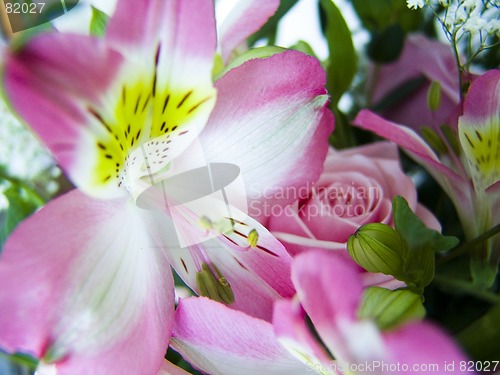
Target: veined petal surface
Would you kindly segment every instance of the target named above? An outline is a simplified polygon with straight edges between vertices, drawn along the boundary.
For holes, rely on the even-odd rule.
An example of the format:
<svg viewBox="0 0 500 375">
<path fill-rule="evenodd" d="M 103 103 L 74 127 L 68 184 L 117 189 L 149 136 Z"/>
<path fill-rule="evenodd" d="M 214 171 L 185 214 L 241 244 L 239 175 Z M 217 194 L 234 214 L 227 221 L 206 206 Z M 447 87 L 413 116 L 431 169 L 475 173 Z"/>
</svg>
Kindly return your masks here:
<svg viewBox="0 0 500 375">
<path fill-rule="evenodd" d="M 171 346 L 180 353 L 195 367 L 213 375 L 252 374 L 303 374 L 308 370 L 306 366 L 295 359 L 280 345 L 273 332 L 273 328 L 271 324 L 227 307 L 220 303 L 201 297 L 195 297 L 181 300 L 176 311 L 175 323 L 172 335 Z"/>
<path fill-rule="evenodd" d="M 0 281 L 3 287 L 0 292 L 0 346 L 8 352 L 24 351 L 43 359 L 44 363 L 55 364 L 60 374 L 76 375 L 94 373 L 113 374 L 136 373 L 156 373 L 160 367 L 168 345 L 174 303 L 172 275 L 168 263 L 152 240 L 155 229 L 146 227 L 141 217 L 142 213 L 125 198 L 107 201 L 95 200 L 75 190 L 54 200 L 20 225 L 6 243 L 0 264 Z"/>
<path fill-rule="evenodd" d="M 458 131 L 460 143 L 464 152 L 469 172 L 474 182 L 474 186 L 477 191 L 482 192 L 500 180 L 500 69 L 489 71 L 474 81 L 471 85 L 464 102 L 464 114 L 459 118 Z"/>
<path fill-rule="evenodd" d="M 325 88 L 325 73 L 316 59 L 295 51 L 287 51 L 265 59 L 256 59 L 250 60 L 226 73 L 215 85 L 218 91 L 218 100 L 210 119 L 200 137 L 208 162 L 231 162 L 240 168 L 250 202 L 250 214 L 254 217 L 270 216 L 263 204 L 272 205 L 279 202 L 282 206 L 295 200 L 294 190 L 313 182 L 318 178 L 323 168 L 323 162 L 328 150 L 328 136 L 334 128 L 333 116 L 327 108 L 328 97 Z M 288 195 L 285 190 L 293 192 Z"/>
<path fill-rule="evenodd" d="M 210 2 L 201 2 L 202 6 L 195 8 L 195 3 L 190 1 L 164 1 L 152 0 L 142 2 L 122 1 L 117 7 L 117 13 L 111 18 L 108 36 L 103 40 L 90 37 L 67 34 L 50 33 L 36 37 L 19 51 L 10 52 L 6 58 L 5 77 L 6 93 L 14 109 L 28 123 L 55 155 L 61 165 L 76 185 L 88 194 L 102 198 L 108 198 L 120 196 L 131 190 L 134 180 L 145 176 L 148 165 L 158 170 L 163 168 L 195 139 L 206 123 L 215 102 L 215 90 L 210 79 L 215 49 L 215 29 L 213 7 Z M 148 147 L 148 163 L 140 163 L 141 173 L 128 173 L 138 165 L 132 154 L 141 144 Z M 142 49 L 130 48 L 130 31 L 138 33 L 136 43 L 143 42 Z"/>
<path fill-rule="evenodd" d="M 204 241 L 202 235 L 204 231 L 200 230 L 198 243 L 183 248 L 170 246 L 167 252 L 168 257 L 172 266 L 181 277 L 195 292 L 200 293 L 199 287 L 196 282 L 196 275 L 202 268 L 202 264 L 206 263 L 215 265 L 229 284 L 234 294 L 234 301 L 229 306 L 261 319 L 271 321 L 274 300 L 282 298 L 291 297 L 295 291 L 291 282 L 290 273 L 291 257 L 280 242 L 273 237 L 265 227 L 255 220 L 238 211 L 233 206 L 230 211 L 233 215 L 233 229 Z M 256 243 L 250 244 L 251 232 L 257 235 Z"/>
</svg>

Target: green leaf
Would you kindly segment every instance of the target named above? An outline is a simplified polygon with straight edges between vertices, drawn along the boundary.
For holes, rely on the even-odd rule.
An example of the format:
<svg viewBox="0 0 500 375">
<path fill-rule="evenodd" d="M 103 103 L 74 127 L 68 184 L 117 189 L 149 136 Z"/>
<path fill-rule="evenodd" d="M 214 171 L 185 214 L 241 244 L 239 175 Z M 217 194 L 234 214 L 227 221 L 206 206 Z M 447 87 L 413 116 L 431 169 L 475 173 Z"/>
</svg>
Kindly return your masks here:
<svg viewBox="0 0 500 375">
<path fill-rule="evenodd" d="M 247 40 L 248 45 L 251 46 L 255 44 L 259 40 L 265 38 L 269 40 L 269 44 L 273 44 L 276 34 L 278 24 L 281 19 L 299 0 L 281 0 L 278 8 L 275 14 L 263 25 L 261 29 L 249 37 Z"/>
<path fill-rule="evenodd" d="M 456 336 L 461 345 L 470 356 L 473 359 L 477 361 L 497 361 L 500 357 L 500 326 L 498 323 L 500 320 L 500 304 L 497 304 L 478 320 L 462 331 Z"/>
<path fill-rule="evenodd" d="M 435 252 L 448 250 L 456 246 L 460 242 L 456 237 L 448 236 L 444 236 L 435 230 L 427 228 L 423 222 L 412 211 L 403 197 L 397 196 L 393 199 L 393 211 L 395 227 L 401 237 L 407 243 L 406 252 L 404 255 L 403 272 L 406 278 L 405 282 L 411 287 L 417 290 L 421 290 L 432 281 L 434 276 L 435 264 Z"/>
<path fill-rule="evenodd" d="M 326 15 L 326 28 L 325 35 L 327 39 L 329 51 L 329 64 L 327 70 L 327 88 L 331 96 L 332 107 L 336 106 L 341 97 L 349 88 L 357 70 L 357 58 L 352 39 L 351 33 L 341 13 L 332 0 L 320 0 L 320 4 Z"/>
<path fill-rule="evenodd" d="M 108 15 L 96 8 L 92 6 L 92 16 L 90 26 L 90 34 L 99 37 L 103 37 L 105 33 L 109 17 Z"/>
<path fill-rule="evenodd" d="M 443 235 L 437 231 L 426 227 L 426 226 L 421 220 L 410 208 L 406 200 L 400 196 L 396 196 L 393 200 L 393 205 L 394 221 L 396 229 L 412 249 L 423 247 L 430 247 L 434 252 L 446 251 L 458 245 L 459 241 L 456 237 Z"/>
<path fill-rule="evenodd" d="M 8 236 L 20 222 L 30 215 L 45 202 L 34 192 L 29 189 L 24 188 L 18 185 L 13 185 L 3 192 L 9 203 L 0 231 L 0 246 L 2 245 Z"/>
<path fill-rule="evenodd" d="M 390 20 L 392 5 L 392 0 L 352 0 L 352 3 L 355 10 L 362 23 L 368 30 L 381 29 L 387 26 L 387 22 Z"/>
<path fill-rule="evenodd" d="M 279 53 L 286 51 L 284 48 L 275 46 L 263 46 L 265 47 L 252 48 L 237 56 L 222 70 L 217 73 L 214 77 L 214 81 L 219 79 L 230 70 L 239 66 L 245 62 L 252 59 L 261 58 L 267 58 Z"/>
<path fill-rule="evenodd" d="M 299 51 L 311 56 L 317 58 L 317 57 L 313 49 L 307 42 L 301 40 L 288 48 Z"/>
<path fill-rule="evenodd" d="M 358 318 L 374 320 L 381 330 L 389 330 L 401 325 L 409 321 L 420 320 L 425 317 L 426 312 L 422 302 L 422 298 L 420 295 L 404 289 L 394 291 L 378 287 L 369 287 L 364 291 L 360 308 L 358 312 Z"/>
<path fill-rule="evenodd" d="M 423 19 L 421 11 L 413 11 L 408 8 L 405 1 L 401 0 L 351 0 L 354 8 L 363 25 L 371 32 L 376 30 L 380 31 L 395 23 L 399 24 L 405 32 L 417 30 L 420 26 Z"/>
<path fill-rule="evenodd" d="M 399 24 L 393 24 L 380 31 L 377 30 L 372 33 L 372 37 L 368 45 L 367 50 L 368 55 L 372 61 L 383 64 L 395 61 L 400 55 L 404 47 L 405 33 Z"/>
</svg>

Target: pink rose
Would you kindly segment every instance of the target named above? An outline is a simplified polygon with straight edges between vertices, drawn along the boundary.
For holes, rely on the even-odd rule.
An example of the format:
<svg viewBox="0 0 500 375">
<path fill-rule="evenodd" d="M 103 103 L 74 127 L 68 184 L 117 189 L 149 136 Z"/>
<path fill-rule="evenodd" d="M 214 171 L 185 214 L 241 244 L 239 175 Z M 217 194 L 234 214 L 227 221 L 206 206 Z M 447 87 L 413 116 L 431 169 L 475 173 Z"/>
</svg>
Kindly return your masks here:
<svg viewBox="0 0 500 375">
<path fill-rule="evenodd" d="M 267 223 L 269 229 L 285 246 L 293 256 L 306 249 L 317 248 L 340 250 L 347 255 L 346 244 L 348 239 L 361 225 L 376 222 L 392 225 L 392 200 L 395 195 L 404 196 L 412 210 L 430 227 L 440 231 L 440 224 L 430 212 L 418 203 L 416 189 L 411 179 L 402 172 L 399 163 L 399 157 L 396 144 L 387 142 L 380 142 L 341 151 L 330 149 L 324 164 L 324 170 L 317 183 L 311 187 L 307 196 L 302 195 L 297 201 L 281 210 L 276 210 Z"/>
</svg>

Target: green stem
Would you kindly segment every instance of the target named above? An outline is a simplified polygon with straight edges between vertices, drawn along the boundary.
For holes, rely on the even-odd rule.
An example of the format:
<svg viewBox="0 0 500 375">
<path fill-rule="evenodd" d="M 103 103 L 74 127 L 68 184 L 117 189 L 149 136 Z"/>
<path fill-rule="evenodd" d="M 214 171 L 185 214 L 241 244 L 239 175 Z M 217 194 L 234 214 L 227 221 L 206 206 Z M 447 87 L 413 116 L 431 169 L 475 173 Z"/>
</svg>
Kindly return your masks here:
<svg viewBox="0 0 500 375">
<path fill-rule="evenodd" d="M 35 203 L 39 206 L 43 205 L 46 201 L 36 190 L 31 187 L 21 180 L 15 178 L 8 175 L 4 173 L 0 170 L 0 181 L 3 180 L 8 182 L 13 185 L 21 188 L 27 191 L 36 201 Z"/>
<path fill-rule="evenodd" d="M 500 303 L 500 296 L 488 291 L 482 290 L 477 288 L 476 284 L 467 281 L 455 279 L 449 277 L 436 275 L 433 280 L 434 283 L 449 290 L 459 291 L 476 297 L 492 304 L 496 304 Z"/>
<path fill-rule="evenodd" d="M 436 260 L 436 264 L 440 265 L 449 261 L 469 251 L 478 245 L 482 243 L 488 239 L 500 233 L 500 224 L 498 224 L 491 228 L 477 237 L 470 241 L 464 243 L 460 245 L 447 255 L 443 257 Z"/>
</svg>

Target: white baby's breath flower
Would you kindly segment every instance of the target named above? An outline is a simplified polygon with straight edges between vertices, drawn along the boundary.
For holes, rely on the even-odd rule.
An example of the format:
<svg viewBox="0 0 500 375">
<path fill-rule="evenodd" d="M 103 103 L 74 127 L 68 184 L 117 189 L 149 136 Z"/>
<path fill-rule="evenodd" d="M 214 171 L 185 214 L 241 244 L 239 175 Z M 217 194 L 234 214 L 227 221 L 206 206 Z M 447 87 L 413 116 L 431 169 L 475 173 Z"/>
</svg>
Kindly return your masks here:
<svg viewBox="0 0 500 375">
<path fill-rule="evenodd" d="M 45 196 L 51 196 L 57 189 L 57 183 L 53 180 L 58 177 L 61 173 L 49 151 L 41 143 L 11 112 L 2 100 L 0 100 L 0 143 L 0 166 L 10 177 L 26 182 L 39 190 Z"/>
<path fill-rule="evenodd" d="M 407 4 L 408 8 L 412 9 L 416 9 L 421 8 L 425 5 L 425 1 L 423 0 L 407 0 Z"/>
<path fill-rule="evenodd" d="M 498 19 L 491 19 L 484 25 L 484 29 L 488 34 L 492 35 L 496 35 L 498 37 L 500 37 L 500 20 Z"/>
<path fill-rule="evenodd" d="M 487 22 L 485 19 L 478 17 L 471 17 L 465 22 L 463 27 L 465 31 L 469 31 L 472 34 L 474 34 L 481 30 L 486 26 Z"/>
</svg>

